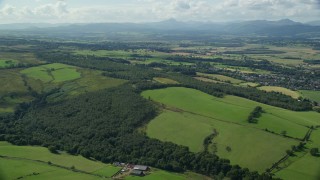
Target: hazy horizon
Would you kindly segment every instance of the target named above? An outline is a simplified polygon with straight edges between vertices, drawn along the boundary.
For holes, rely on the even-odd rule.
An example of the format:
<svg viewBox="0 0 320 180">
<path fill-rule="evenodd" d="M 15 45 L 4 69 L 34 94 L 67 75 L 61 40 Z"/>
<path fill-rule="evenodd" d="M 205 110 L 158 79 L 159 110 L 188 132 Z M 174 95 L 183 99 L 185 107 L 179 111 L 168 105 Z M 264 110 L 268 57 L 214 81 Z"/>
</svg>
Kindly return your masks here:
<svg viewBox="0 0 320 180">
<path fill-rule="evenodd" d="M 0 16 L 1 24 L 24 23 L 49 23 L 53 24 L 66 23 L 83 23 L 132 22 L 136 23 L 147 22 L 157 22 L 173 18 L 179 21 L 225 22 L 255 20 L 272 20 L 289 19 L 300 22 L 308 22 L 320 20 L 320 0 L 226 0 L 165 0 L 161 1 L 151 0 L 111 0 L 107 1 L 99 0 L 93 0 L 89 2 L 84 0 L 26 0 L 22 1 L 16 0 L 0 0 Z"/>
</svg>

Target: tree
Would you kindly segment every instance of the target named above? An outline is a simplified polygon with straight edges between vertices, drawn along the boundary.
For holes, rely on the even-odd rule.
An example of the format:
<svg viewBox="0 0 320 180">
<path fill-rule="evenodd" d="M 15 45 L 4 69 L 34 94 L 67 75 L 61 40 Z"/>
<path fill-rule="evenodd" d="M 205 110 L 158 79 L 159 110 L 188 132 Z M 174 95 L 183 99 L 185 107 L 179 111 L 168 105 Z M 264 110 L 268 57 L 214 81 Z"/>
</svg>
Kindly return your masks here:
<svg viewBox="0 0 320 180">
<path fill-rule="evenodd" d="M 283 130 L 281 133 L 281 135 L 286 136 L 287 135 L 287 131 Z"/>
<path fill-rule="evenodd" d="M 294 155 L 294 152 L 292 150 L 288 150 L 286 151 L 287 155 L 292 156 Z"/>
<path fill-rule="evenodd" d="M 48 148 L 51 153 L 58 154 L 58 152 L 56 146 L 49 146 Z"/>
<path fill-rule="evenodd" d="M 313 148 L 310 150 L 310 154 L 313 156 L 319 156 L 319 148 Z"/>
</svg>

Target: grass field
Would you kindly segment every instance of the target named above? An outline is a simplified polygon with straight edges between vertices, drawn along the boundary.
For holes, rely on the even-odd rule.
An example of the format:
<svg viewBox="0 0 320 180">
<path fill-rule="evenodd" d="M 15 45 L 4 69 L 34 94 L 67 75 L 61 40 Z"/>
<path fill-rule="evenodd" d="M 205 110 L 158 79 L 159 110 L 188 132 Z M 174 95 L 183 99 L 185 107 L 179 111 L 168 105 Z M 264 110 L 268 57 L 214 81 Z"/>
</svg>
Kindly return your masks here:
<svg viewBox="0 0 320 180">
<path fill-rule="evenodd" d="M 311 100 L 318 102 L 320 102 L 320 91 L 303 90 L 302 90 L 298 91 L 302 94 L 302 96 Z"/>
<path fill-rule="evenodd" d="M 32 100 L 28 94 L 28 90 L 26 86 L 24 84 L 23 79 L 21 75 L 17 69 L 2 69 L 4 70 L 0 70 L 0 80 L 1 78 L 0 85 L 0 113 L 9 113 L 13 112 L 17 104 L 24 102 L 28 102 Z"/>
<path fill-rule="evenodd" d="M 227 82 L 233 84 L 239 84 L 243 82 L 242 80 L 237 79 L 222 75 L 214 74 L 198 73 L 197 74 L 198 76 L 207 78 L 223 82 Z"/>
<path fill-rule="evenodd" d="M 306 149 L 302 152 L 297 153 L 296 157 L 291 157 L 281 166 L 285 168 L 284 169 L 277 172 L 276 171 L 276 176 L 283 179 L 298 180 L 302 179 L 307 180 L 319 180 L 320 178 L 320 157 L 315 157 L 311 156 L 309 152 L 311 148 L 319 148 L 320 150 L 320 128 L 312 133 L 310 142 L 307 143 L 307 149 Z"/>
<path fill-rule="evenodd" d="M 17 63 L 17 61 L 11 60 L 1 60 L 0 58 L 0 68 L 4 68 L 16 65 Z"/>
<path fill-rule="evenodd" d="M 292 97 L 296 99 L 300 97 L 301 96 L 299 92 L 293 91 L 289 89 L 281 87 L 273 86 L 262 86 L 257 89 L 263 90 L 269 92 L 278 92 Z"/>
<path fill-rule="evenodd" d="M 303 138 L 309 129 L 304 126 L 316 125 L 320 125 L 320 114 L 313 112 L 295 112 L 251 101 L 246 99 L 233 96 L 227 96 L 224 98 L 217 98 L 193 89 L 183 88 L 179 87 L 145 91 L 141 94 L 145 97 L 149 97 L 153 100 L 165 104 L 167 109 L 149 124 L 147 129 L 147 133 L 150 137 L 157 138 L 164 141 L 168 141 L 187 146 L 193 151 L 201 151 L 203 139 L 207 136 L 215 129 L 219 132 L 219 135 L 213 139 L 216 143 L 217 153 L 221 157 L 230 159 L 232 163 L 239 164 L 243 166 L 262 171 L 285 155 L 285 151 L 293 145 L 297 145 L 298 141 L 267 132 L 266 133 L 265 128 L 278 134 L 285 130 L 288 135 L 297 138 Z M 249 124 L 246 120 L 251 111 L 258 105 L 262 107 L 264 111 L 257 124 Z M 233 150 L 229 153 L 226 149 L 227 145 Z M 260 159 L 258 162 L 254 159 Z"/>
<path fill-rule="evenodd" d="M 75 67 L 67 65 L 55 63 L 53 64 L 45 65 L 34 67 L 22 70 L 21 73 L 24 74 L 29 77 L 36 79 L 38 79 L 46 83 L 51 82 L 57 82 L 55 83 L 62 82 L 77 79 L 81 77 L 81 75 L 77 70 Z"/>
<path fill-rule="evenodd" d="M 248 83 L 243 83 L 239 84 L 240 86 L 249 87 L 255 87 L 259 86 L 259 84 L 250 82 L 246 82 Z"/>
<path fill-rule="evenodd" d="M 282 137 L 267 133 L 263 131 L 231 123 L 223 122 L 210 118 L 183 112 L 175 112 L 166 110 L 149 124 L 147 128 L 147 135 L 151 137 L 189 147 L 191 151 L 198 152 L 203 150 L 203 142 L 204 138 L 211 134 L 215 128 L 218 132 L 218 136 L 214 137 L 215 146 L 210 148 L 215 149 L 220 157 L 230 159 L 233 164 L 238 164 L 244 167 L 247 167 L 254 170 L 258 170 L 261 172 L 285 155 L 285 150 L 296 144 L 296 141 L 288 139 Z M 231 153 L 226 150 L 227 146 L 231 148 Z M 261 159 L 258 163 L 255 159 Z M 267 154 L 269 156 L 263 156 Z"/>
<path fill-rule="evenodd" d="M 160 83 L 165 84 L 180 84 L 176 81 L 171 79 L 158 77 L 156 77 L 152 79 Z"/>
<path fill-rule="evenodd" d="M 36 162 L 24 160 L 5 159 L 1 158 L 0 159 L 0 179 L 3 180 L 19 179 L 36 180 L 49 179 L 62 180 L 66 179 L 75 180 L 90 180 L 103 179 L 98 177 L 90 175 L 79 173 L 56 167 L 47 164 Z"/>
<path fill-rule="evenodd" d="M 189 172 L 187 172 L 183 174 L 173 173 L 165 171 L 154 169 L 152 169 L 152 172 L 148 175 L 144 177 L 130 176 L 128 176 L 124 179 L 129 180 L 208 180 L 209 178 L 195 173 Z"/>
<path fill-rule="evenodd" d="M 217 83 L 223 83 L 223 82 L 211 79 L 203 77 L 195 77 L 193 78 L 204 82 Z"/>
<path fill-rule="evenodd" d="M 81 78 L 74 80 L 65 82 L 60 86 L 61 90 L 60 92 L 49 96 L 49 100 L 54 101 L 58 101 L 67 98 L 75 96 L 88 92 L 92 92 L 100 90 L 114 87 L 118 86 L 128 81 L 125 80 L 112 78 L 110 77 L 103 76 L 101 71 L 98 71 L 86 69 L 80 69 L 77 71 L 81 73 Z"/>
<path fill-rule="evenodd" d="M 106 177 L 110 177 L 121 169 L 121 168 L 99 162 L 86 159 L 81 156 L 74 156 L 64 153 L 58 155 L 50 153 L 47 149 L 42 147 L 22 146 L 14 146 L 7 142 L 0 141 L 0 156 L 6 156 L 6 158 L 0 157 L 0 179 L 3 180 L 20 178 L 34 180 L 46 179 L 63 180 L 68 179 L 73 180 L 88 180 L 103 179 L 96 176 L 85 174 L 54 166 L 49 165 L 47 162 L 49 161 L 54 164 L 69 168 L 72 166 L 79 170 Z M 183 174 L 173 173 L 153 168 L 151 172 L 148 176 L 142 177 L 128 176 L 124 179 L 129 179 L 161 180 L 165 179 L 180 180 L 197 180 L 208 179 L 205 176 L 191 172 L 187 172 Z"/>
<path fill-rule="evenodd" d="M 151 99 L 165 104 L 169 106 L 178 108 L 204 116 L 212 117 L 219 120 L 247 125 L 262 129 L 268 128 L 268 129 L 279 133 L 284 130 L 286 130 L 289 136 L 300 138 L 303 138 L 308 129 L 304 126 L 316 125 L 320 125 L 320 114 L 315 112 L 296 112 L 283 109 L 263 104 L 257 102 L 234 96 L 226 96 L 223 98 L 217 98 L 193 89 L 183 88 L 168 88 L 164 89 L 146 91 L 141 94 L 145 97 L 151 97 Z M 265 112 L 260 118 L 262 123 L 252 124 L 247 123 L 247 118 L 250 113 L 256 106 L 261 106 Z"/>
<path fill-rule="evenodd" d="M 23 163 L 35 164 L 37 166 L 47 169 L 48 167 L 38 162 L 36 163 L 29 160 L 39 160 L 45 162 L 50 162 L 54 164 L 59 165 L 66 167 L 70 167 L 74 166 L 76 169 L 91 173 L 105 176 L 110 177 L 120 169 L 118 167 L 114 167 L 110 165 L 99 162 L 89 160 L 81 156 L 74 156 L 64 153 L 58 155 L 50 153 L 48 149 L 43 147 L 21 146 L 15 146 L 10 144 L 6 142 L 0 142 L 0 155 L 5 156 L 19 158 L 24 158 Z M 8 161 L 14 161 L 17 163 L 14 163 L 11 171 L 5 169 L 5 164 L 0 164 L 0 168 L 4 172 L 9 175 L 14 175 L 18 174 L 27 175 L 27 173 L 23 172 L 25 169 L 21 168 L 22 169 L 16 169 L 14 164 L 19 165 L 19 163 L 20 159 L 16 160 L 17 159 L 8 159 Z M 36 172 L 37 168 L 32 169 L 32 164 L 26 168 L 29 173 Z M 0 162 L 2 162 L 2 158 Z M 49 166 L 49 168 L 53 168 Z"/>
</svg>

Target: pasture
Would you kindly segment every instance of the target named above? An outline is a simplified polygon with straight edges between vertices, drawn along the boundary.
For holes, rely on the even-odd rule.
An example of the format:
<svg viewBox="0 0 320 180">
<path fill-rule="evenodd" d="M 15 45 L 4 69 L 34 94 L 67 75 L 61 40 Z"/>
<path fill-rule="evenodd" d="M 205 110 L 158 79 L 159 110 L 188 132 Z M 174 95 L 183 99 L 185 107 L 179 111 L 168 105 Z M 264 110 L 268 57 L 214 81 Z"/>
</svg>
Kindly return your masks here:
<svg viewBox="0 0 320 180">
<path fill-rule="evenodd" d="M 58 154 L 54 154 L 50 153 L 48 149 L 43 147 L 23 146 L 18 146 L 12 145 L 6 142 L 0 142 L 0 155 L 15 158 L 22 158 L 24 163 L 30 163 L 31 160 L 33 165 L 34 164 L 33 160 L 39 160 L 45 162 L 50 162 L 54 164 L 69 168 L 73 166 L 77 169 L 80 170 L 91 173 L 105 176 L 110 177 L 120 169 L 107 164 L 96 161 L 92 161 L 85 158 L 81 156 L 73 156 L 63 152 L 64 153 Z M 3 164 L 0 167 L 3 171 L 10 174 L 15 172 L 7 171 L 3 170 L 5 164 Z M 32 169 L 30 165 L 27 170 L 31 172 L 37 172 L 36 169 Z M 34 163 L 41 167 L 41 163 Z M 14 159 L 14 161 L 19 161 L 22 159 Z M 46 166 L 41 168 L 47 168 Z M 3 160 L 1 159 L 0 163 Z M 13 159 L 9 159 L 10 161 Z M 16 163 L 19 164 L 19 162 Z M 28 174 L 23 174 L 26 175 Z"/>
<path fill-rule="evenodd" d="M 217 153 L 220 157 L 230 159 L 232 164 L 238 164 L 244 167 L 247 167 L 253 170 L 257 170 L 261 172 L 285 155 L 285 150 L 296 144 L 296 141 L 288 139 L 265 132 L 261 130 L 244 126 L 226 122 L 222 122 L 214 119 L 185 112 L 175 112 L 168 110 L 166 110 L 147 125 L 147 134 L 149 137 L 156 138 L 162 141 L 166 141 L 189 147 L 190 150 L 194 152 L 199 152 L 203 150 L 203 140 L 212 133 L 214 129 L 218 132 L 218 135 L 213 139 L 214 145 L 208 148 Z M 227 151 L 227 147 L 230 147 L 231 151 Z M 266 154 L 269 156 L 261 156 L 261 154 Z M 260 158 L 259 162 L 254 160 Z"/>
<path fill-rule="evenodd" d="M 0 179 L 6 180 L 13 179 L 22 179 L 33 180 L 52 179 L 61 180 L 65 179 L 76 180 L 81 179 L 92 180 L 103 179 L 98 177 L 81 173 L 73 172 L 73 171 L 60 168 L 48 165 L 43 163 L 25 160 L 7 159 L 0 158 Z"/>
<path fill-rule="evenodd" d="M 320 91 L 305 90 L 301 90 L 299 91 L 305 99 L 306 98 L 307 98 L 313 101 L 319 102 L 320 104 Z"/>
<path fill-rule="evenodd" d="M 45 83 L 52 82 L 58 83 L 61 82 L 68 81 L 80 78 L 81 74 L 77 71 L 75 67 L 67 65 L 55 63 L 53 64 L 45 65 L 34 67 L 28 68 L 21 71 L 21 73 L 29 77 L 36 79 L 38 79 Z"/>
<path fill-rule="evenodd" d="M 0 68 L 3 68 L 12 67 L 17 64 L 17 61 L 11 60 L 1 60 L 0 58 Z"/>
<path fill-rule="evenodd" d="M 293 91 L 289 89 L 281 87 L 273 86 L 260 86 L 262 87 L 258 87 L 258 89 L 269 92 L 278 92 L 292 97 L 293 98 L 297 99 L 298 98 L 301 96 L 299 92 Z"/>
<path fill-rule="evenodd" d="M 311 135 L 310 140 L 307 144 L 306 147 L 307 147 L 304 151 L 300 152 L 297 153 L 295 157 L 290 157 L 285 163 L 281 164 L 282 169 L 276 172 L 276 177 L 278 177 L 284 179 L 301 180 L 299 179 L 312 180 L 316 180 L 320 179 L 320 158 L 318 157 L 311 156 L 309 152 L 311 148 L 319 148 L 320 150 L 320 129 L 316 129 Z"/>
<path fill-rule="evenodd" d="M 241 80 L 226 76 L 222 75 L 214 74 L 198 73 L 197 72 L 197 76 L 198 76 L 211 79 L 218 81 L 225 82 L 233 84 L 239 84 L 244 82 Z"/>
<path fill-rule="evenodd" d="M 208 177 L 198 174 L 191 172 L 187 172 L 183 174 L 169 172 L 161 170 L 155 169 L 153 168 L 151 172 L 151 173 L 146 176 L 142 177 L 133 176 L 129 176 L 125 177 L 125 180 L 192 180 L 207 180 L 208 178 Z"/>
<path fill-rule="evenodd" d="M 243 83 L 239 84 L 240 86 L 247 87 L 256 87 L 260 85 L 258 83 L 246 82 L 247 83 Z"/>
<path fill-rule="evenodd" d="M 218 98 L 201 92 L 197 90 L 178 87 L 170 88 L 146 91 L 141 94 L 145 97 L 149 97 L 153 100 L 164 104 L 170 107 L 180 108 L 184 111 L 195 113 L 199 115 L 215 118 L 216 119 L 222 121 L 230 122 L 258 128 L 265 130 L 266 128 L 279 134 L 285 130 L 290 137 L 303 138 L 308 129 L 304 126 L 316 125 L 320 125 L 320 114 L 315 112 L 296 112 L 275 107 L 267 105 L 246 99 L 234 96 L 226 96 L 223 98 Z M 246 121 L 251 111 L 257 106 L 261 106 L 265 112 L 259 119 L 261 119 L 261 123 L 254 124 L 250 124 Z"/>
<path fill-rule="evenodd" d="M 160 83 L 165 84 L 180 84 L 176 81 L 168 78 L 167 78 L 156 77 L 152 79 Z"/>
<path fill-rule="evenodd" d="M 217 98 L 193 89 L 175 87 L 162 89 L 144 91 L 142 95 L 165 105 L 165 110 L 161 114 L 148 124 L 147 129 L 147 135 L 153 138 L 172 142 L 189 147 L 191 151 L 198 152 L 203 150 L 202 143 L 205 137 L 211 134 L 215 128 L 218 132 L 218 136 L 213 138 L 216 146 L 212 148 L 220 157 L 230 159 L 232 163 L 241 165 L 261 172 L 285 155 L 285 151 L 293 145 L 297 145 L 299 141 L 289 138 L 285 138 L 280 135 L 284 130 L 288 136 L 302 139 L 309 129 L 305 126 L 316 125 L 320 125 L 320 114 L 313 112 L 295 112 L 263 104 L 234 96 L 227 96 L 223 98 Z M 260 117 L 257 124 L 252 124 L 247 122 L 247 117 L 255 106 L 261 106 L 265 112 Z M 275 132 L 275 134 L 265 131 L 265 129 Z M 260 159 L 262 163 L 258 163 L 255 159 Z M 231 147 L 231 151 L 227 150 L 227 147 Z"/>
</svg>

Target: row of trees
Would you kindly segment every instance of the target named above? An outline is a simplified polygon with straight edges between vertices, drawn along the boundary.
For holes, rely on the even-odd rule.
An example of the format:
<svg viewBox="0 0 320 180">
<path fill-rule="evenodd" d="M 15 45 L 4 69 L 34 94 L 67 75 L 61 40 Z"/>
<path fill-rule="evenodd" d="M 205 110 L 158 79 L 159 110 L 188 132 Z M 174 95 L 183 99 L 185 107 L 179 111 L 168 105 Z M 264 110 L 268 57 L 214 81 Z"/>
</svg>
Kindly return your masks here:
<svg viewBox="0 0 320 180">
<path fill-rule="evenodd" d="M 249 123 L 256 123 L 258 122 L 258 118 L 260 117 L 263 112 L 263 110 L 261 106 L 256 106 L 258 107 L 255 107 L 253 111 L 252 111 L 248 117 L 248 119 L 247 119 Z"/>
</svg>

